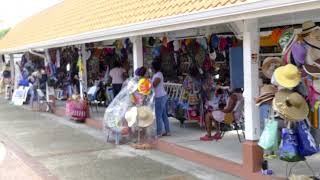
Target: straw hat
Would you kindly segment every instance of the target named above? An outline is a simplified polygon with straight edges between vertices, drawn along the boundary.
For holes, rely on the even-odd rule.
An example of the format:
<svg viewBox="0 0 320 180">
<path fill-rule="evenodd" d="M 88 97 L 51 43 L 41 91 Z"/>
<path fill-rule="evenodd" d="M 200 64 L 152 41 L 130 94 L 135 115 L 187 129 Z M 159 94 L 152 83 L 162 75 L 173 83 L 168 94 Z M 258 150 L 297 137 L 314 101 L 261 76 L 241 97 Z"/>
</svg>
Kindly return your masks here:
<svg viewBox="0 0 320 180">
<path fill-rule="evenodd" d="M 320 58 L 320 29 L 315 29 L 317 30 L 313 30 L 308 36 L 304 38 L 304 42 L 306 43 L 307 51 L 306 63 L 312 65 L 316 60 Z"/>
<path fill-rule="evenodd" d="M 295 43 L 298 39 L 298 36 L 297 35 L 293 35 L 292 39 L 288 43 L 285 49 L 283 49 L 282 55 L 284 56 L 282 57 L 284 62 L 286 63 L 284 64 L 288 64 L 290 63 L 292 48 L 293 44 L 294 46 L 294 41 Z"/>
<path fill-rule="evenodd" d="M 140 106 L 142 107 L 138 107 L 137 112 L 137 117 L 139 120 L 138 126 L 141 127 L 147 127 L 152 125 L 154 121 L 155 118 L 153 112 L 151 108 L 147 106 Z"/>
<path fill-rule="evenodd" d="M 259 105 L 265 102 L 269 101 L 273 99 L 276 92 L 277 92 L 277 88 L 275 86 L 268 84 L 264 84 L 260 89 L 260 97 L 259 95 L 256 99 L 256 104 Z"/>
<path fill-rule="evenodd" d="M 273 73 L 275 69 L 279 67 L 283 64 L 281 59 L 278 57 L 268 57 L 263 61 L 262 70 L 263 74 L 268 78 L 271 79 Z"/>
<path fill-rule="evenodd" d="M 315 65 L 310 65 L 306 64 L 302 66 L 304 67 L 303 68 L 305 72 L 314 77 L 320 77 L 320 68 Z"/>
<path fill-rule="evenodd" d="M 137 118 L 137 107 L 131 107 L 125 114 L 125 118 L 127 122 L 129 127 L 132 127 L 135 122 L 136 122 Z"/>
<path fill-rule="evenodd" d="M 320 79 L 314 79 L 313 82 L 313 87 L 315 91 L 320 92 Z"/>
<path fill-rule="evenodd" d="M 304 120 L 308 115 L 309 109 L 306 100 L 299 94 L 295 92 L 293 92 L 289 90 L 283 89 L 285 90 L 281 90 L 275 94 L 275 97 L 273 101 L 273 109 L 276 111 L 287 120 L 293 121 L 297 121 Z"/>
<path fill-rule="evenodd" d="M 313 21 L 307 21 L 303 23 L 302 26 L 302 33 L 300 34 L 305 34 L 309 33 L 315 29 L 320 28 L 317 26 L 316 25 Z"/>
<path fill-rule="evenodd" d="M 279 39 L 279 44 L 280 46 L 283 50 L 286 49 L 289 44 L 291 44 L 292 40 L 293 42 L 294 36 L 294 30 L 293 28 L 289 28 L 285 30 L 284 30 L 281 35 Z"/>
<path fill-rule="evenodd" d="M 295 66 L 291 64 L 287 64 L 287 65 L 279 67 L 274 71 L 274 76 L 277 83 L 281 86 L 287 88 L 293 88 L 297 86 L 301 80 L 301 74 L 298 68 Z"/>
</svg>

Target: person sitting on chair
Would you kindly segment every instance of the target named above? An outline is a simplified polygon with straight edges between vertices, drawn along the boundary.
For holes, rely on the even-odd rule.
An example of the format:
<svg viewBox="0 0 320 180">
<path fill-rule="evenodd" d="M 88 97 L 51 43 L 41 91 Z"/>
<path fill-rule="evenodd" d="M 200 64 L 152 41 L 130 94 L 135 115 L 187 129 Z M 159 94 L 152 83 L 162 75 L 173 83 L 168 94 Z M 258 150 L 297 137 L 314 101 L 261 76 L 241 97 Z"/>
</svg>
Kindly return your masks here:
<svg viewBox="0 0 320 180">
<path fill-rule="evenodd" d="M 224 121 L 225 115 L 228 113 L 233 113 L 234 110 L 237 104 L 243 99 L 242 94 L 242 90 L 240 89 L 235 89 L 229 97 L 228 96 L 227 105 L 224 107 L 219 106 L 219 110 L 215 110 L 211 112 L 206 114 L 205 122 L 206 126 L 207 134 L 204 136 L 199 138 L 203 141 L 208 141 L 217 140 L 221 139 L 220 124 L 220 123 Z M 215 127 L 217 127 L 217 131 L 215 135 L 213 136 L 212 137 L 211 132 L 213 127 L 212 123 L 214 122 Z M 240 112 L 234 112 L 234 115 L 235 119 L 239 118 L 240 114 Z"/>
</svg>

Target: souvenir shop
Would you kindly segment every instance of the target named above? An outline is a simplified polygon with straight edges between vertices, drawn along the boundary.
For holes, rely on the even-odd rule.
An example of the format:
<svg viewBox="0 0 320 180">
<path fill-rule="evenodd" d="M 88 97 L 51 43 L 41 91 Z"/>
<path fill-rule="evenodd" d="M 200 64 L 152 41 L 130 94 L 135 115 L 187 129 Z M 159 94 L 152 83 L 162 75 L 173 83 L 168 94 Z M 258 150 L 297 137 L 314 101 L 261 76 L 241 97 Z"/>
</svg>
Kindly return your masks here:
<svg viewBox="0 0 320 180">
<path fill-rule="evenodd" d="M 319 155 L 320 134 L 319 117 L 319 89 L 320 91 L 319 74 L 320 71 L 318 63 L 320 56 L 320 24 L 309 20 L 300 25 L 293 25 L 282 27 L 270 28 L 271 35 L 261 37 L 260 45 L 261 47 L 261 63 L 260 68 L 262 82 L 260 90 L 260 94 L 256 99 L 256 103 L 259 108 L 260 114 L 261 136 L 258 144 L 265 150 L 264 158 L 266 159 L 264 168 L 266 174 L 271 173 L 267 166 L 267 159 L 271 159 L 279 157 L 280 160 L 291 163 L 304 162 L 310 173 L 314 176 L 316 176 L 315 170 L 316 166 L 309 166 L 308 162 Z M 286 172 L 289 177 L 291 170 Z"/>
<path fill-rule="evenodd" d="M 191 30 L 191 32 L 175 32 L 162 36 L 152 36 L 143 38 L 144 56 L 144 66 L 151 69 L 151 61 L 156 60 L 161 61 L 161 65 L 165 80 L 165 87 L 169 97 L 168 108 L 168 114 L 178 119 L 182 126 L 185 121 L 197 121 L 202 128 L 204 125 L 204 114 L 209 106 L 208 102 L 215 94 L 215 87 L 220 86 L 223 91 L 223 98 L 216 100 L 215 104 L 210 105 L 218 108 L 218 104 L 225 105 L 228 97 L 228 89 L 233 88 L 243 88 L 243 79 L 239 77 L 237 82 L 235 76 L 244 77 L 241 69 L 234 70 L 232 74 L 228 73 L 237 66 L 242 66 L 242 40 L 238 38 L 233 32 L 219 33 L 214 33 L 207 35 Z M 181 37 L 181 35 L 187 33 L 192 35 Z"/>
<path fill-rule="evenodd" d="M 114 135 L 116 144 L 121 143 L 122 137 L 127 137 L 138 149 L 147 149 L 151 146 L 139 146 L 148 139 L 155 140 L 155 120 L 152 102 L 153 95 L 149 78 L 151 74 L 149 70 L 154 59 L 160 60 L 165 81 L 165 87 L 169 97 L 168 106 L 172 136 L 162 137 L 155 143 L 157 149 L 234 175 L 249 179 L 259 179 L 261 174 L 285 177 L 301 173 L 310 176 L 319 176 L 319 116 L 320 89 L 318 80 L 320 76 L 319 48 L 320 44 L 319 26 L 319 4 L 315 1 L 300 1 L 296 0 L 270 1 L 233 2 L 224 7 L 215 6 L 207 11 L 203 9 L 187 11 L 170 16 L 165 15 L 148 19 L 139 16 L 142 20 L 123 22 L 123 24 L 105 24 L 105 28 L 79 35 L 75 33 L 75 38 L 61 36 L 61 41 L 46 41 L 45 48 L 61 45 L 107 40 L 101 43 L 89 43 L 78 46 L 66 47 L 48 51 L 51 60 L 47 63 L 57 65 L 59 53 L 61 65 L 63 50 L 69 49 L 67 55 L 70 59 L 62 66 L 60 75 L 57 67 L 46 68 L 48 82 L 54 74 L 54 86 L 60 99 L 86 100 L 83 91 L 87 93 L 88 99 L 92 94 L 95 99 L 108 90 L 108 85 L 99 94 L 96 87 L 101 88 L 101 81 L 108 84 L 108 72 L 116 60 L 122 61 L 125 66 L 134 66 L 134 70 L 144 65 L 147 69 L 146 75 L 139 77 L 130 77 L 118 95 L 105 110 L 105 115 L 102 126 L 108 137 Z M 216 109 L 222 109 L 227 106 L 232 89 L 243 89 L 244 100 L 239 119 L 235 119 L 233 113 L 225 113 L 223 117 L 226 123 L 215 126 L 226 135 L 216 141 L 201 141 L 200 137 L 205 136 L 206 113 Z M 67 114 L 74 118 L 80 115 L 69 111 L 69 108 L 87 112 L 79 116 L 83 118 L 88 116 L 88 109 L 66 103 Z M 129 36 L 133 47 L 124 40 L 110 43 L 109 39 L 121 39 Z M 34 49 L 41 48 L 40 40 L 35 39 Z M 241 125 L 231 123 L 239 120 L 245 124 L 245 130 Z M 102 97 L 98 103 L 106 103 L 107 99 Z M 171 10 L 169 7 L 163 7 L 161 11 Z M 68 80 L 67 85 L 63 85 L 61 80 Z M 126 67 L 131 76 L 134 71 Z M 75 83 L 68 86 L 73 78 Z M 191 2 L 185 6 L 194 6 Z M 17 47 L 23 46 L 18 42 Z M 134 134 L 131 138 L 130 131 Z"/>
<path fill-rule="evenodd" d="M 43 57 L 39 56 L 40 52 L 27 52 L 22 55 L 15 61 L 14 78 L 14 82 L 11 83 L 12 86 L 15 87 L 12 96 L 12 102 L 16 105 L 30 104 L 34 108 L 34 103 L 38 102 L 39 98 L 35 94 L 41 94 L 45 97 L 46 90 L 46 85 L 48 78 L 48 74 L 46 70 L 45 63 Z"/>
<path fill-rule="evenodd" d="M 116 62 L 120 63 L 123 68 L 132 76 L 133 67 L 132 66 L 132 46 L 128 38 L 124 40 L 107 41 L 92 43 L 88 43 L 80 47 L 73 46 L 60 48 L 50 49 L 49 52 L 50 59 L 49 67 L 53 71 L 52 76 L 49 76 L 49 80 L 53 81 L 47 84 L 54 89 L 56 100 L 57 98 L 56 106 L 65 107 L 67 115 L 74 119 L 84 120 L 91 115 L 99 119 L 101 115 L 97 117 L 100 114 L 94 113 L 99 111 L 103 112 L 105 107 L 111 103 L 113 96 L 112 88 L 110 82 L 109 72 L 114 67 Z M 89 111 L 93 111 L 90 115 Z"/>
</svg>

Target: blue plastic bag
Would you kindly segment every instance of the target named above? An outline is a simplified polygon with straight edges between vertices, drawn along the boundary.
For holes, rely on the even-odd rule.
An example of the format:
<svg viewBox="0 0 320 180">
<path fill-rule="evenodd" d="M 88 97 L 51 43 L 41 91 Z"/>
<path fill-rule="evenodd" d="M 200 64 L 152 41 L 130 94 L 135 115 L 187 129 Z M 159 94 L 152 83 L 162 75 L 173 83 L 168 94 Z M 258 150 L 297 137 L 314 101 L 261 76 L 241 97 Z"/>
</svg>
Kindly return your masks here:
<svg viewBox="0 0 320 180">
<path fill-rule="evenodd" d="M 314 137 L 311 135 L 309 126 L 307 125 L 306 121 L 301 121 L 296 123 L 296 129 L 298 136 L 298 144 L 299 142 L 298 148 L 299 154 L 302 156 L 310 156 L 318 152 L 319 152 L 319 148 L 315 141 Z"/>
<path fill-rule="evenodd" d="M 273 119 L 268 121 L 267 121 L 264 129 L 261 136 L 259 141 L 258 144 L 261 147 L 265 150 L 277 150 L 278 146 L 278 122 Z"/>
<path fill-rule="evenodd" d="M 301 156 L 300 155 L 298 151 L 298 142 L 297 133 L 292 129 L 287 128 L 283 128 L 282 131 L 282 140 L 281 142 L 279 154 L 280 154 L 280 159 L 284 161 L 291 162 L 297 162 L 305 159 Z"/>
</svg>

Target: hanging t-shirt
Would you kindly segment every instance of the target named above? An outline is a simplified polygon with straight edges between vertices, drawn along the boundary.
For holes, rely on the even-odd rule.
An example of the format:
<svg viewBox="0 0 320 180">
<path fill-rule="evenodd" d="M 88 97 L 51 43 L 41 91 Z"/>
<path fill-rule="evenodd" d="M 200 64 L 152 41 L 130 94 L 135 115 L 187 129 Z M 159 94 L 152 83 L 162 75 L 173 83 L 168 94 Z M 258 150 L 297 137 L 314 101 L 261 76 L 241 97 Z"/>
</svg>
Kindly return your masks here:
<svg viewBox="0 0 320 180">
<path fill-rule="evenodd" d="M 156 78 L 159 78 L 160 79 L 160 83 L 155 87 L 154 88 L 155 96 L 156 98 L 165 96 L 167 94 L 164 87 L 164 81 L 163 74 L 160 72 L 158 72 L 154 74 L 152 78 L 152 82 L 154 82 Z"/>
<path fill-rule="evenodd" d="M 112 84 L 122 84 L 124 81 L 123 74 L 126 72 L 125 69 L 124 69 L 120 67 L 116 67 L 112 69 L 111 70 L 109 74 L 112 79 Z"/>
</svg>

